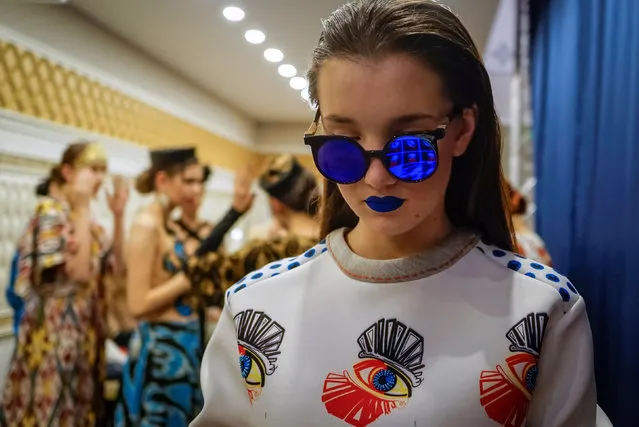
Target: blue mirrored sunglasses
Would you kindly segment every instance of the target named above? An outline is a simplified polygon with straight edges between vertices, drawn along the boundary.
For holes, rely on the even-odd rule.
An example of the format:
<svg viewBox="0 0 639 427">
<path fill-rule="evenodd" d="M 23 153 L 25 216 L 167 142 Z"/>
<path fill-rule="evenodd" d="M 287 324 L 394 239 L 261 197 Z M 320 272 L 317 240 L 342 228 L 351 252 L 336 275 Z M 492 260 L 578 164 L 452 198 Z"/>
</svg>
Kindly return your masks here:
<svg viewBox="0 0 639 427">
<path fill-rule="evenodd" d="M 311 147 L 315 164 L 322 175 L 329 180 L 339 184 L 353 184 L 363 179 L 369 168 L 373 158 L 379 159 L 387 171 L 394 177 L 403 182 L 415 183 L 423 181 L 431 177 L 437 169 L 439 160 L 438 153 L 437 140 L 444 138 L 446 126 L 443 125 L 432 131 L 413 132 L 396 136 L 386 143 L 382 150 L 366 150 L 353 138 L 337 135 L 315 135 L 319 119 L 319 110 L 316 118 L 309 131 L 305 136 L 305 144 Z"/>
</svg>

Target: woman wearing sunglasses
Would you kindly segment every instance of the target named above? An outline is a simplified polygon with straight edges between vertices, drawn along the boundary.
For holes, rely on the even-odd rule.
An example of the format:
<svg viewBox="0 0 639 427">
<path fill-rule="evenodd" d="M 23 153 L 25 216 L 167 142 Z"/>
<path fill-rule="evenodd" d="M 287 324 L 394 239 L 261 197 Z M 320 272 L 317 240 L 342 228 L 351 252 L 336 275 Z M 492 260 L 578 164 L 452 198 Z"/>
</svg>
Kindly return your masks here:
<svg viewBox="0 0 639 427">
<path fill-rule="evenodd" d="M 357 0 L 338 9 L 326 21 L 309 70 L 310 95 L 319 112 L 305 140 L 312 149 L 316 164 L 326 179 L 321 209 L 323 242 L 298 257 L 277 262 L 251 274 L 227 291 L 224 312 L 203 359 L 202 378 L 205 407 L 193 426 L 474 426 L 594 426 L 596 409 L 591 334 L 583 300 L 569 280 L 547 266 L 516 256 L 502 185 L 500 134 L 488 76 L 472 39 L 456 16 L 437 2 L 426 0 Z"/>
</svg>

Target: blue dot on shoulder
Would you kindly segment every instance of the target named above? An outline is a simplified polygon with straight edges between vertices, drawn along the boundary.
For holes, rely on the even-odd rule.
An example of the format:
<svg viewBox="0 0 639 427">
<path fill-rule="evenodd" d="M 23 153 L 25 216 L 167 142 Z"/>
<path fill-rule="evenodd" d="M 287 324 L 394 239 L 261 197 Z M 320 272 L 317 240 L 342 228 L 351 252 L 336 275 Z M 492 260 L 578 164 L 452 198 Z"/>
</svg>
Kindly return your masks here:
<svg viewBox="0 0 639 427">
<path fill-rule="evenodd" d="M 521 262 L 520 262 L 516 260 L 512 260 L 508 262 L 507 267 L 512 270 L 514 271 L 518 271 L 521 267 L 522 266 Z"/>
<path fill-rule="evenodd" d="M 570 290 L 571 291 L 576 294 L 578 293 L 576 289 L 572 283 L 571 282 L 567 282 L 567 285 Z"/>
<path fill-rule="evenodd" d="M 279 275 L 281 273 L 276 273 L 278 272 L 274 273 L 269 277 L 274 277 Z"/>
<path fill-rule="evenodd" d="M 477 247 L 477 248 L 480 252 L 485 253 L 484 249 L 480 247 Z"/>
<path fill-rule="evenodd" d="M 531 272 L 529 272 L 525 274 L 527 276 L 532 278 L 536 278 L 535 274 Z"/>
<path fill-rule="evenodd" d="M 300 263 L 298 262 L 294 262 L 292 263 L 287 266 L 288 270 L 291 270 L 295 268 L 300 266 Z"/>
<path fill-rule="evenodd" d="M 261 278 L 263 275 L 263 273 L 259 272 L 257 273 L 252 276 L 251 275 L 251 279 L 253 279 L 253 280 Z"/>
<path fill-rule="evenodd" d="M 568 291 L 566 289 L 562 287 L 563 288 L 559 288 L 558 291 L 564 302 L 568 302 L 570 299 L 570 295 Z"/>
<path fill-rule="evenodd" d="M 323 253 L 327 251 L 327 248 L 326 247 L 322 249 L 321 253 Z"/>
<path fill-rule="evenodd" d="M 507 253 L 501 250 L 493 250 L 493 252 L 492 252 L 495 257 L 500 257 L 500 258 L 505 256 L 506 254 Z"/>
<path fill-rule="evenodd" d="M 243 284 L 239 286 L 235 288 L 236 289 L 232 292 L 235 293 L 236 293 L 241 290 L 245 288 L 246 288 L 246 284 Z"/>
<path fill-rule="evenodd" d="M 557 283 L 560 281 L 559 277 L 558 277 L 554 274 L 550 273 L 546 275 L 546 278 L 551 281 Z"/>
<path fill-rule="evenodd" d="M 270 266 L 270 269 L 277 269 L 281 267 L 282 265 L 278 263 L 279 264 L 274 264 Z"/>
<path fill-rule="evenodd" d="M 326 244 L 326 239 L 323 239 L 318 243 L 322 245 Z"/>
<path fill-rule="evenodd" d="M 310 258 L 314 256 L 316 252 L 314 248 L 313 248 L 309 250 L 303 255 L 307 258 Z"/>
<path fill-rule="evenodd" d="M 543 270 L 544 268 L 544 266 L 540 264 L 534 262 L 529 265 L 534 269 L 539 270 Z"/>
</svg>

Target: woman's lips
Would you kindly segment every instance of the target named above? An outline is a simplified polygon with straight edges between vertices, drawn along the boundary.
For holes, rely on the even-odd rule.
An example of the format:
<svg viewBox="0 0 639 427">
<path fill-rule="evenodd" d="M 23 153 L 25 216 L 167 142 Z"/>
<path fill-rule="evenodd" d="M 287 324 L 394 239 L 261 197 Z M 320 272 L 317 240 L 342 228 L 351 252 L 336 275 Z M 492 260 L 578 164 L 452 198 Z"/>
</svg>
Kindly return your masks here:
<svg viewBox="0 0 639 427">
<path fill-rule="evenodd" d="M 379 213 L 386 213 L 394 211 L 400 208 L 404 204 L 404 199 L 399 198 L 391 196 L 378 197 L 374 196 L 369 196 L 365 201 L 368 207 L 372 210 Z"/>
</svg>

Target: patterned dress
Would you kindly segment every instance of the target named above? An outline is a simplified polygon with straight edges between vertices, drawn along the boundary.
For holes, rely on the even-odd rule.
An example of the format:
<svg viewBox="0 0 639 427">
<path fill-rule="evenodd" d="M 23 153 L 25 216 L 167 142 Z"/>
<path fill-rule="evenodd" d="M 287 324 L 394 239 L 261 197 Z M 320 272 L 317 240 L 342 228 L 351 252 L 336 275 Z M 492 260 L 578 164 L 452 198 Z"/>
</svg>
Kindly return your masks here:
<svg viewBox="0 0 639 427">
<path fill-rule="evenodd" d="M 187 427 L 203 406 L 199 377 L 202 354 L 202 325 L 199 316 L 195 320 L 193 314 L 199 314 L 201 300 L 181 297 L 174 302 L 175 310 L 184 317 L 184 321 L 140 321 L 129 343 L 129 357 L 123 369 L 121 392 L 115 412 L 115 427 L 143 426 L 148 427 Z M 164 253 L 163 268 L 172 275 L 179 273 L 187 257 L 183 241 L 173 237 L 173 249 Z"/>
<path fill-rule="evenodd" d="M 16 347 L 6 381 L 0 414 L 0 424 L 6 426 L 46 426 L 75 427 L 94 426 L 102 417 L 102 384 L 105 372 L 104 343 L 105 324 L 103 291 L 100 279 L 101 258 L 105 256 L 107 247 L 104 230 L 96 225 L 92 226 L 93 242 L 91 247 L 94 278 L 89 285 L 79 285 L 69 280 L 64 273 L 64 262 L 68 249 L 67 242 L 73 231 L 70 213 L 66 204 L 51 198 L 39 200 L 35 214 L 18 244 L 20 273 L 16 285 L 16 291 L 25 301 L 24 313 L 21 318 Z"/>
</svg>

